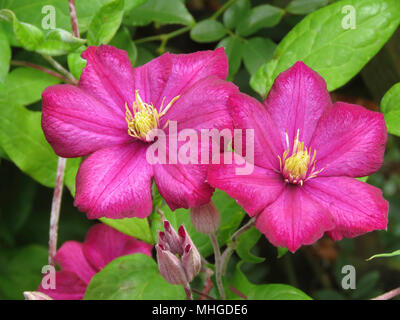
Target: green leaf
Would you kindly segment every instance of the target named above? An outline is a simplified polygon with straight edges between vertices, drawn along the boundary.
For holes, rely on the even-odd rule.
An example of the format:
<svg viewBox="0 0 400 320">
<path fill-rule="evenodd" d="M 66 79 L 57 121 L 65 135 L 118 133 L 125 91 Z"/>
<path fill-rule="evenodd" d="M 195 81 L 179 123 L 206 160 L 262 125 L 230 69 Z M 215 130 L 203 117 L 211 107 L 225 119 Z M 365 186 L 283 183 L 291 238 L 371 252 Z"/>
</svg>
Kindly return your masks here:
<svg viewBox="0 0 400 320">
<path fill-rule="evenodd" d="M 381 110 L 385 115 L 385 120 L 388 128 L 388 132 L 395 135 L 400 136 L 400 83 L 397 83 L 385 94 L 381 102 Z"/>
<path fill-rule="evenodd" d="M 24 172 L 43 185 L 50 187 L 54 187 L 56 179 L 56 173 L 58 157 L 54 153 L 50 146 L 45 139 L 41 126 L 41 113 L 28 110 L 22 106 L 14 104 L 10 102 L 2 102 L 0 105 L 0 144 L 11 160 Z M 72 192 L 75 186 L 75 179 L 77 168 L 80 162 L 80 158 L 68 160 L 65 176 L 65 183 Z"/>
<path fill-rule="evenodd" d="M 365 299 L 370 299 L 376 296 L 375 291 L 376 290 L 374 290 L 376 286 L 380 276 L 378 271 L 372 271 L 363 276 L 358 282 L 357 280 L 356 290 L 352 291 L 351 297 L 358 300 Z"/>
<path fill-rule="evenodd" d="M 129 25 L 138 26 L 143 26 L 148 24 L 154 21 L 163 24 L 170 24 L 193 25 L 195 22 L 192 16 L 186 8 L 184 4 L 181 0 L 148 0 L 146 3 L 134 9 L 127 13 L 124 22 Z"/>
<path fill-rule="evenodd" d="M 278 255 L 277 254 L 278 259 L 283 257 L 288 252 L 288 248 L 281 247 L 277 247 Z"/>
<path fill-rule="evenodd" d="M 228 81 L 232 81 L 235 75 L 239 69 L 241 64 L 244 48 L 244 46 L 242 42 L 239 38 L 235 37 L 228 37 L 219 42 L 217 46 L 217 48 L 221 47 L 225 47 L 225 52 L 228 58 L 229 62 L 229 70 Z"/>
<path fill-rule="evenodd" d="M 42 276 L 41 270 L 43 266 L 47 264 L 48 252 L 46 248 L 35 245 L 30 245 L 13 251 L 4 249 L 0 250 L 0 261 L 2 261 L 0 268 L 0 291 L 10 300 L 23 299 L 23 291 L 35 291 L 40 283 Z"/>
<path fill-rule="evenodd" d="M 110 300 L 114 299 L 119 300 L 170 300 L 185 299 L 185 295 L 183 286 L 169 284 L 160 274 L 156 262 L 151 258 L 143 254 L 133 254 L 117 258 L 109 264 L 101 271 L 94 276 L 89 284 L 84 297 L 87 300 Z"/>
<path fill-rule="evenodd" d="M 110 45 L 112 45 L 116 47 L 124 50 L 127 51 L 129 57 L 133 66 L 134 66 L 136 62 L 137 56 L 138 55 L 136 46 L 132 40 L 132 37 L 129 31 L 126 27 L 122 27 L 115 36 L 110 43 Z"/>
<path fill-rule="evenodd" d="M 220 22 L 210 19 L 206 19 L 196 24 L 190 33 L 191 38 L 195 41 L 201 43 L 214 42 L 219 40 L 226 35 L 226 29 Z"/>
<path fill-rule="evenodd" d="M 3 8 L 0 12 L 0 19 L 2 19 L 12 23 L 15 36 L 18 41 L 23 48 L 29 51 L 34 51 L 44 40 L 44 34 L 41 29 L 33 25 L 23 22 L 19 22 L 15 15 L 12 11 Z"/>
<path fill-rule="evenodd" d="M 248 41 L 245 45 L 245 50 L 243 50 L 243 58 L 244 64 L 246 68 L 251 75 L 255 73 L 262 64 L 271 59 L 276 48 L 276 44 L 271 40 L 267 38 L 256 37 L 248 40 Z"/>
<path fill-rule="evenodd" d="M 282 18 L 284 13 L 283 9 L 266 4 L 267 5 L 262 5 L 252 8 L 248 14 L 241 20 L 236 29 L 236 32 L 241 36 L 245 37 L 250 35 L 256 32 L 262 28 L 272 27 L 278 24 Z"/>
<path fill-rule="evenodd" d="M 52 56 L 57 56 L 66 54 L 71 52 L 82 46 L 86 41 L 82 39 L 74 37 L 71 33 L 61 29 L 55 29 L 48 32 L 45 37 L 44 41 L 35 49 L 36 52 Z"/>
<path fill-rule="evenodd" d="M 364 176 L 366 177 L 355 178 L 358 180 L 362 182 L 367 182 L 367 181 L 369 177 L 370 176 Z"/>
<path fill-rule="evenodd" d="M 397 250 L 391 253 L 386 253 L 373 255 L 373 256 L 367 259 L 367 261 L 369 261 L 376 258 L 390 257 L 399 256 L 400 254 L 400 250 Z"/>
<path fill-rule="evenodd" d="M 87 61 L 81 57 L 81 53 L 85 50 L 88 49 L 84 46 L 83 46 L 79 48 L 74 52 L 69 54 L 67 58 L 68 67 L 73 76 L 77 79 L 80 79 L 83 70 L 86 65 Z"/>
<path fill-rule="evenodd" d="M 270 284 L 256 285 L 248 281 L 248 280 L 241 270 L 242 263 L 238 263 L 236 270 L 232 278 L 229 282 L 229 288 L 227 291 L 228 299 L 237 300 L 242 298 L 235 293 L 234 294 L 235 289 L 245 296 L 250 300 L 311 300 L 310 297 L 300 290 L 291 286 L 284 284 Z M 234 289 L 232 292 L 232 286 Z"/>
<path fill-rule="evenodd" d="M 6 35 L 1 26 L 0 27 L 0 83 L 4 83 L 8 73 L 10 65 L 11 55 L 11 51 L 9 41 Z"/>
<path fill-rule="evenodd" d="M 329 0 L 292 0 L 286 8 L 286 11 L 292 14 L 299 15 L 305 15 L 314 11 L 329 4 Z"/>
<path fill-rule="evenodd" d="M 135 217 L 133 218 L 116 219 L 100 218 L 102 222 L 127 235 L 128 235 L 151 244 L 155 244 L 149 224 L 147 219 L 140 219 Z"/>
<path fill-rule="evenodd" d="M 43 10 L 50 5 L 55 9 L 56 27 L 62 29 L 72 32 L 68 5 L 68 1 L 64 0 L 17 0 L 13 1 L 9 0 L 0 0 L 0 8 L 6 8 L 12 10 L 20 20 L 34 25 L 41 29 L 43 20 L 47 20 L 50 11 Z M 78 21 L 81 34 L 87 31 L 90 23 L 95 13 L 104 5 L 114 0 L 80 0 L 75 2 Z M 125 11 L 129 11 L 146 2 L 146 0 L 125 0 Z"/>
<path fill-rule="evenodd" d="M 11 70 L 8 76 L 4 88 L 0 88 L 0 95 L 4 97 L 5 100 L 13 101 L 14 104 L 29 105 L 41 100 L 41 95 L 44 89 L 47 87 L 61 82 L 61 80 L 35 69 L 22 67 Z"/>
<path fill-rule="evenodd" d="M 400 2 L 396 0 L 366 0 L 362 1 L 344 0 L 332 4 L 316 11 L 307 16 L 288 33 L 278 46 L 272 60 L 261 67 L 253 77 L 250 83 L 253 89 L 258 92 L 261 96 L 265 97 L 277 76 L 300 60 L 316 71 L 326 80 L 329 92 L 344 85 L 360 71 L 365 65 L 382 47 L 391 36 L 400 23 Z M 346 15 L 341 12 L 345 5 L 353 5 L 356 15 L 356 29 L 343 29 L 342 22 Z"/>
<path fill-rule="evenodd" d="M 245 232 L 238 238 L 236 247 L 236 251 L 239 256 L 244 262 L 253 263 L 259 263 L 265 261 L 265 258 L 254 256 L 256 255 L 252 254 L 250 250 L 256 245 L 262 234 L 255 228 L 253 227 Z"/>
<path fill-rule="evenodd" d="M 111 2 L 104 5 L 100 9 L 95 15 L 90 23 L 87 35 L 88 45 L 94 45 L 107 44 L 113 37 L 119 28 L 122 21 L 123 16 L 124 12 L 124 0 L 115 0 Z"/>
<path fill-rule="evenodd" d="M 216 233 L 217 238 L 221 246 L 225 244 L 230 238 L 233 233 L 239 226 L 245 214 L 242 208 L 238 206 L 235 200 L 231 198 L 225 193 L 219 190 L 216 190 L 212 198 L 218 209 L 221 215 L 221 223 L 219 228 Z M 191 222 L 190 215 L 190 211 L 185 209 L 179 209 L 172 212 L 167 205 L 164 205 L 159 208 L 164 214 L 167 220 L 169 220 L 173 227 L 176 229 L 183 224 L 203 257 L 207 257 L 213 253 L 213 249 L 208 235 L 200 233 L 196 230 Z M 151 216 L 152 224 L 153 239 L 158 239 L 157 231 L 163 230 L 162 222 L 159 214 L 154 214 Z"/>
<path fill-rule="evenodd" d="M 223 16 L 223 21 L 226 27 L 233 30 L 243 18 L 243 17 L 247 15 L 250 10 L 251 7 L 250 0 L 238 0 L 232 4 L 225 12 Z"/>
</svg>

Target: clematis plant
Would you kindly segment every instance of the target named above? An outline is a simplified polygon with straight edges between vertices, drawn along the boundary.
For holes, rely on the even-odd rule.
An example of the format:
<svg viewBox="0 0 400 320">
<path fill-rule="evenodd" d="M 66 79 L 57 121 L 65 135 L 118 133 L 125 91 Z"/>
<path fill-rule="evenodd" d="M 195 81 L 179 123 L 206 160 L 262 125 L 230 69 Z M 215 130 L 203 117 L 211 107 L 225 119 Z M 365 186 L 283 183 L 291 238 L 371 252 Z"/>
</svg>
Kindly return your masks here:
<svg viewBox="0 0 400 320">
<path fill-rule="evenodd" d="M 223 48 L 211 51 L 175 55 L 167 53 L 138 68 L 133 68 L 126 52 L 110 46 L 102 45 L 98 47 L 89 47 L 81 56 L 88 61 L 77 87 L 67 84 L 51 86 L 43 92 L 43 106 L 42 127 L 47 140 L 59 156 L 66 158 L 87 156 L 80 167 L 77 175 L 75 205 L 91 219 L 102 217 L 114 218 L 135 217 L 144 218 L 152 212 L 151 185 L 153 178 L 159 191 L 171 209 L 196 207 L 209 203 L 213 189 L 205 182 L 206 174 L 206 164 L 183 164 L 179 162 L 151 163 L 146 159 L 146 151 L 157 139 L 149 139 L 152 130 L 164 130 L 167 137 L 170 137 L 167 128 L 171 120 L 176 124 L 176 131 L 171 137 L 186 129 L 193 130 L 231 128 L 232 122 L 227 109 L 228 96 L 238 91 L 234 85 L 224 81 L 228 73 L 228 62 Z"/>
<path fill-rule="evenodd" d="M 78 300 L 83 299 L 86 289 L 93 276 L 104 268 L 108 263 L 121 256 L 138 253 L 145 254 L 151 257 L 153 246 L 121 233 L 114 229 L 104 224 L 96 224 L 88 231 L 84 243 L 73 241 L 68 241 L 63 244 L 57 252 L 55 259 L 61 270 L 56 272 L 55 283 L 54 289 L 47 283 L 43 284 L 44 278 L 38 289 L 39 292 L 43 293 L 56 300 Z"/>
<path fill-rule="evenodd" d="M 383 114 L 367 110 L 361 106 L 340 102 L 332 104 L 324 79 L 302 62 L 298 62 L 292 67 L 278 76 L 267 98 L 262 104 L 255 99 L 243 94 L 235 94 L 230 97 L 229 102 L 230 113 L 233 119 L 235 128 L 246 129 L 254 129 L 255 141 L 254 159 L 245 158 L 235 152 L 235 163 L 209 166 L 208 180 L 211 185 L 225 191 L 239 203 L 251 217 L 256 217 L 256 226 L 275 246 L 286 247 L 293 252 L 303 245 L 310 245 L 320 238 L 325 232 L 334 240 L 339 240 L 345 237 L 353 237 L 378 229 L 385 229 L 387 225 L 388 204 L 380 190 L 354 178 L 366 176 L 378 170 L 382 164 L 387 136 L 387 132 Z M 248 175 L 235 175 L 235 167 L 242 166 L 244 162 L 251 162 L 254 166 L 254 171 Z"/>
</svg>

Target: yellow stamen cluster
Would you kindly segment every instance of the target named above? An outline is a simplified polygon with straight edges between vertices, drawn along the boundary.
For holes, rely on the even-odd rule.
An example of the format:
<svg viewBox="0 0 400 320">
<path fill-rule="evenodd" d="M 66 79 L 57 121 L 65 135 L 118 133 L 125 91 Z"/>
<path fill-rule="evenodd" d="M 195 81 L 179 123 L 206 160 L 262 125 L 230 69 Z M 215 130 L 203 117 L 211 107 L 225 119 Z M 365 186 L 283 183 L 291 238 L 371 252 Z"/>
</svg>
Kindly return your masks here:
<svg viewBox="0 0 400 320">
<path fill-rule="evenodd" d="M 164 109 L 165 96 L 162 102 L 159 112 L 152 104 L 144 103 L 139 94 L 139 90 L 136 90 L 135 95 L 135 101 L 133 102 L 132 111 L 129 108 L 127 103 L 125 103 L 126 112 L 125 115 L 125 119 L 128 125 L 128 134 L 133 137 L 140 139 L 145 140 L 148 133 L 153 129 L 158 128 L 160 118 L 169 110 L 172 105 L 180 96 L 174 97 L 170 102 Z"/>
<path fill-rule="evenodd" d="M 291 155 L 288 157 L 290 151 L 289 138 L 286 132 L 286 142 L 287 148 L 284 152 L 282 158 L 279 155 L 278 157 L 280 161 L 280 170 L 284 177 L 284 181 L 288 183 L 296 184 L 300 184 L 302 186 L 304 182 L 310 179 L 315 177 L 325 169 L 323 168 L 315 172 L 316 161 L 315 160 L 317 151 L 315 149 L 313 153 L 311 150 L 311 146 L 308 151 L 303 142 L 299 142 L 299 130 L 297 130 L 297 134 L 294 142 Z"/>
</svg>

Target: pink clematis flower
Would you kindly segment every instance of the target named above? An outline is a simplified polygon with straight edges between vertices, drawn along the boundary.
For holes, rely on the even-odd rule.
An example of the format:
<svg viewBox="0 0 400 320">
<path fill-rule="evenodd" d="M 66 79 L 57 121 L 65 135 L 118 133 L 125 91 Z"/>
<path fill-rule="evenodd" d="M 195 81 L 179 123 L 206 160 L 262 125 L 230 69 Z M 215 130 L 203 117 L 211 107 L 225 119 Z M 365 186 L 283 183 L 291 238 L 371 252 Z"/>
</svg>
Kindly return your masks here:
<svg viewBox="0 0 400 320">
<path fill-rule="evenodd" d="M 354 178 L 366 176 L 378 170 L 382 164 L 387 136 L 387 132 L 383 114 L 369 111 L 360 106 L 339 102 L 332 104 L 325 82 L 322 77 L 301 62 L 297 62 L 293 67 L 279 75 L 263 105 L 245 94 L 236 94 L 231 97 L 229 102 L 235 128 L 246 129 L 254 129 L 255 141 L 254 161 L 245 159 L 254 163 L 254 171 L 249 175 L 236 175 L 235 170 L 244 159 L 240 155 L 235 154 L 236 161 L 231 165 L 211 165 L 208 175 L 208 182 L 213 186 L 225 191 L 239 203 L 251 217 L 256 217 L 256 227 L 276 246 L 286 247 L 293 252 L 303 245 L 312 244 L 326 232 L 332 239 L 339 240 L 345 237 L 354 237 L 376 229 L 385 229 L 387 225 L 388 202 L 383 198 L 380 190 Z"/>
<path fill-rule="evenodd" d="M 56 272 L 56 278 L 55 289 L 43 289 L 42 283 L 37 290 L 56 300 L 78 300 L 83 299 L 86 289 L 92 277 L 113 260 L 121 256 L 137 253 L 145 254 L 151 257 L 151 253 L 153 246 L 121 233 L 114 229 L 104 224 L 95 224 L 88 232 L 84 243 L 73 241 L 68 241 L 61 246 L 56 255 L 55 259 L 62 270 Z"/>
<path fill-rule="evenodd" d="M 197 207 L 209 202 L 213 189 L 205 182 L 207 165 L 173 163 L 163 164 L 151 164 L 146 159 L 146 150 L 155 141 L 148 141 L 147 134 L 153 129 L 164 130 L 167 137 L 169 121 L 176 121 L 178 134 L 185 129 L 219 129 L 232 127 L 232 122 L 227 109 L 228 96 L 238 90 L 230 83 L 224 81 L 228 72 L 228 62 L 223 49 L 176 55 L 167 53 L 138 68 L 132 68 L 127 53 L 111 46 L 103 45 L 99 47 L 89 47 L 82 55 L 87 61 L 78 86 L 64 85 L 51 86 L 43 92 L 43 107 L 42 126 L 47 140 L 59 156 L 70 158 L 90 155 L 83 162 L 77 175 L 75 205 L 92 219 L 102 217 L 116 218 L 133 217 L 145 218 L 152 210 L 151 185 L 153 178 L 161 194 L 171 209 Z"/>
</svg>

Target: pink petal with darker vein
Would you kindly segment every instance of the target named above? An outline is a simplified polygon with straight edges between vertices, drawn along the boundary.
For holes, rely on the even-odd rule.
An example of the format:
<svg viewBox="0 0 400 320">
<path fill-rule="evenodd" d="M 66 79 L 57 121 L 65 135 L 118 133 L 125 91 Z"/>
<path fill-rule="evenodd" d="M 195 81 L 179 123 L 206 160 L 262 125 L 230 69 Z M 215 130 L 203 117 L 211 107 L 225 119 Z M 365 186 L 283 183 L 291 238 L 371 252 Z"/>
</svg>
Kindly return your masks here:
<svg viewBox="0 0 400 320">
<path fill-rule="evenodd" d="M 45 134 L 46 138 L 57 154 L 63 157 L 77 157 L 86 155 L 105 147 L 123 143 L 129 140 L 130 138 L 126 131 L 127 126 L 123 116 L 118 114 L 113 110 L 95 98 L 84 91 L 74 86 L 68 85 L 56 85 L 48 88 L 42 93 L 43 99 L 42 106 L 43 110 L 42 119 L 42 127 Z"/>
<path fill-rule="evenodd" d="M 146 149 L 147 145 L 141 142 L 134 142 L 123 145 L 114 146 L 97 151 L 84 160 L 80 167 L 77 175 L 75 205 L 82 211 L 87 213 L 89 219 L 104 217 L 117 219 L 127 217 L 136 217 L 143 218 L 147 216 L 152 212 L 151 183 L 153 172 L 152 166 L 146 160 Z"/>
</svg>

